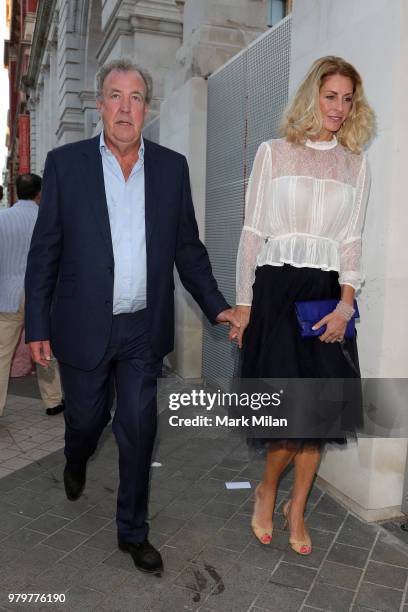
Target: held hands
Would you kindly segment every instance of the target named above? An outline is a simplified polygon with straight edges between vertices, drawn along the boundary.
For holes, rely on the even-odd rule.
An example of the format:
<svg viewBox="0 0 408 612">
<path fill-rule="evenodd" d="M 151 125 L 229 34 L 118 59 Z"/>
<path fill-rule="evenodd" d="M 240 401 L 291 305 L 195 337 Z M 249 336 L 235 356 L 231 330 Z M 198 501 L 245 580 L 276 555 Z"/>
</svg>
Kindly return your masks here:
<svg viewBox="0 0 408 612">
<path fill-rule="evenodd" d="M 324 333 L 319 336 L 319 340 L 328 343 L 341 342 L 344 340 L 344 336 L 347 325 L 347 322 L 342 315 L 335 311 L 333 311 L 324 317 L 319 321 L 311 328 L 314 330 L 319 329 L 321 326 L 326 325 L 326 329 Z"/>
<path fill-rule="evenodd" d="M 31 352 L 31 356 L 34 362 L 48 368 L 52 359 L 52 355 L 50 345 L 50 343 L 47 339 L 42 341 L 36 341 L 28 343 Z"/>
<path fill-rule="evenodd" d="M 234 311 L 236 322 L 231 328 L 228 337 L 228 341 L 236 340 L 240 349 L 242 348 L 242 341 L 244 332 L 247 327 L 249 323 L 251 310 L 251 306 L 239 305 L 235 307 Z"/>
<path fill-rule="evenodd" d="M 234 309 L 233 308 L 229 308 L 229 309 L 223 311 L 217 315 L 216 320 L 217 323 L 228 324 L 232 326 L 236 326 L 239 322 L 235 315 Z"/>
<path fill-rule="evenodd" d="M 220 313 L 216 318 L 217 323 L 229 324 L 231 327 L 228 337 L 229 342 L 233 339 L 238 339 L 238 343 L 241 349 L 242 343 L 242 335 L 244 330 L 248 323 L 242 328 L 243 322 L 242 324 L 243 318 L 238 309 L 247 307 L 237 307 L 233 309 L 231 308 Z M 249 315 L 248 320 L 249 322 Z"/>
</svg>

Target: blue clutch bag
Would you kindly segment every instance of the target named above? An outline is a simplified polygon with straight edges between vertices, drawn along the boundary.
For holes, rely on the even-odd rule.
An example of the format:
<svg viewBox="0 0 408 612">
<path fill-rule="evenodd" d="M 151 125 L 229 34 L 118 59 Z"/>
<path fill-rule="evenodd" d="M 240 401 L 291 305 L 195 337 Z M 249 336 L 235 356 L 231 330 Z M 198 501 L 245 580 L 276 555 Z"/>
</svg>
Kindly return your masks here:
<svg viewBox="0 0 408 612">
<path fill-rule="evenodd" d="M 324 333 L 326 326 L 324 325 L 315 330 L 312 329 L 313 325 L 335 309 L 339 300 L 314 300 L 312 301 L 301 301 L 295 302 L 295 311 L 301 335 L 304 338 L 317 337 Z M 360 317 L 356 300 L 354 300 L 354 305 L 355 313 L 347 325 L 345 333 L 345 338 L 354 338 L 355 334 L 355 319 Z"/>
</svg>

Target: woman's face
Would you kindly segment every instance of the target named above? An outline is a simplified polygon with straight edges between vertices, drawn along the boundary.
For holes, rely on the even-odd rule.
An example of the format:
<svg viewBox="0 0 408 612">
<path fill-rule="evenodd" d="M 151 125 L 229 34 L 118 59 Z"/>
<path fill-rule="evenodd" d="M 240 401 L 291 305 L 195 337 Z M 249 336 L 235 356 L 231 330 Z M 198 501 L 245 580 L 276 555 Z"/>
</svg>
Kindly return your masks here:
<svg viewBox="0 0 408 612">
<path fill-rule="evenodd" d="M 350 112 L 352 107 L 353 99 L 353 83 L 350 78 L 339 74 L 327 76 L 323 83 L 320 90 L 319 99 L 320 108 L 323 119 L 323 130 L 319 137 L 322 139 L 331 139 L 334 133 L 338 131 Z"/>
</svg>

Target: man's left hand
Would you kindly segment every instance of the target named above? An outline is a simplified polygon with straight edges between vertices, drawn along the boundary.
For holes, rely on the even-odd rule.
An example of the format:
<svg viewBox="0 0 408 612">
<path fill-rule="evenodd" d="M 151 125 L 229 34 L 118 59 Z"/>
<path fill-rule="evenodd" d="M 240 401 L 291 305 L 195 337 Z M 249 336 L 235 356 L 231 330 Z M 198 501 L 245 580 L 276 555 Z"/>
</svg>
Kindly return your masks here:
<svg viewBox="0 0 408 612">
<path fill-rule="evenodd" d="M 223 311 L 217 315 L 216 320 L 217 323 L 228 324 L 232 325 L 239 328 L 240 326 L 240 321 L 232 308 Z"/>
</svg>

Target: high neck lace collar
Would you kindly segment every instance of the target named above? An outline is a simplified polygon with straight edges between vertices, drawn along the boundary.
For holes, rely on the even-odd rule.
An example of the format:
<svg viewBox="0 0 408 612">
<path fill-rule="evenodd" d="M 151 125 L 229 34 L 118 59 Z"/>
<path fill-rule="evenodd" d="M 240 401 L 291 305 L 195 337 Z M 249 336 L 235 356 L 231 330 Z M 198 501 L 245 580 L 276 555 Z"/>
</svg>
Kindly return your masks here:
<svg viewBox="0 0 408 612">
<path fill-rule="evenodd" d="M 335 135 L 334 134 L 332 140 L 328 141 L 313 141 L 309 139 L 305 140 L 305 145 L 311 148 L 319 150 L 328 150 L 334 148 L 338 143 L 337 139 Z"/>
</svg>

